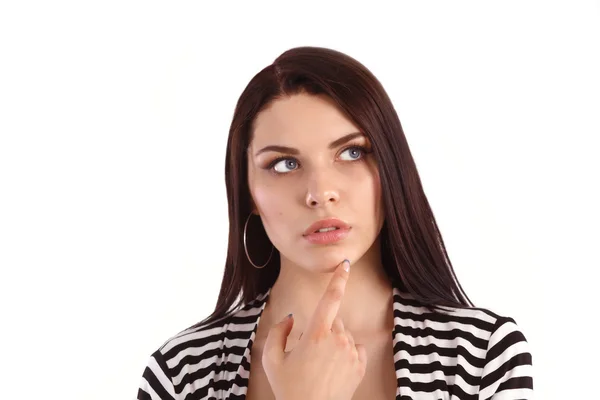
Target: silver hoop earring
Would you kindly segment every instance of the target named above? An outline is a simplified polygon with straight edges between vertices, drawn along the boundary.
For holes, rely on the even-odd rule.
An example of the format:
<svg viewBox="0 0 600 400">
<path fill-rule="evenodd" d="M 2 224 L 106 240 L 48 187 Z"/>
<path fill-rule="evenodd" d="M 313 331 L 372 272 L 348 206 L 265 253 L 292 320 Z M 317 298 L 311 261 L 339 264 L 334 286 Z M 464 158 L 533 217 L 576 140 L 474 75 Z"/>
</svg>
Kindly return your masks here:
<svg viewBox="0 0 600 400">
<path fill-rule="evenodd" d="M 273 253 L 274 246 L 272 244 L 272 247 L 270 255 L 268 259 L 262 266 L 258 266 L 252 262 L 249 255 L 247 247 L 246 238 L 246 233 L 249 220 L 252 215 L 252 213 L 251 212 L 245 223 L 243 235 L 243 242 L 246 255 L 248 260 L 255 268 L 260 269 L 264 268 L 269 262 L 271 260 Z"/>
</svg>

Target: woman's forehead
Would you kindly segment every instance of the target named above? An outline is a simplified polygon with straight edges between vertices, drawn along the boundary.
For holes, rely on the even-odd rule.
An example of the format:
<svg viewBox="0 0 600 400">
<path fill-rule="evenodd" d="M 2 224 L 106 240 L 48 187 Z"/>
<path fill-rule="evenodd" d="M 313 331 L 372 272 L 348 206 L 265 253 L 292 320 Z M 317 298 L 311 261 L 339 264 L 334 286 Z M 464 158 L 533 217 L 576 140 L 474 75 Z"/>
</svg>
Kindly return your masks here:
<svg viewBox="0 0 600 400">
<path fill-rule="evenodd" d="M 329 143 L 337 138 L 359 130 L 330 99 L 324 96 L 319 96 L 304 94 L 299 94 L 274 101 L 269 107 L 259 113 L 255 119 L 253 137 L 253 143 L 260 144 L 272 144 L 265 142 L 282 141 L 290 143 L 309 140 L 320 142 Z M 286 143 L 276 143 L 284 145 Z"/>
</svg>

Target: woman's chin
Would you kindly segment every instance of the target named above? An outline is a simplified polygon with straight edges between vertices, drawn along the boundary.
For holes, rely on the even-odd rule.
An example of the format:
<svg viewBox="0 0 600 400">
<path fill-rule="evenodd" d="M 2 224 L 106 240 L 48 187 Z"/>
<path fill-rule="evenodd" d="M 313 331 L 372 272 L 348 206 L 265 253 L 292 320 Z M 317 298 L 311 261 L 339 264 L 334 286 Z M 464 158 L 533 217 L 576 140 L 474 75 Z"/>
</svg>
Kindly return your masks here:
<svg viewBox="0 0 600 400">
<path fill-rule="evenodd" d="M 310 265 L 306 266 L 312 271 L 317 272 L 333 272 L 339 264 L 343 262 L 343 260 L 350 257 L 349 255 L 345 253 L 342 249 L 332 249 L 332 250 L 318 254 L 312 255 Z"/>
</svg>

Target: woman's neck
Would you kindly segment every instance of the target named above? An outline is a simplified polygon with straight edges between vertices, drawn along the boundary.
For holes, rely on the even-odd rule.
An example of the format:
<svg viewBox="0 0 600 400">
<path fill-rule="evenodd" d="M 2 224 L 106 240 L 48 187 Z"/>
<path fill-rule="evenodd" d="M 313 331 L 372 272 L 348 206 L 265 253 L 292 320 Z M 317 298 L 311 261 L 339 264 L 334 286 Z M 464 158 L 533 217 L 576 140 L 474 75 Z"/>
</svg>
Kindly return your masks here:
<svg viewBox="0 0 600 400">
<path fill-rule="evenodd" d="M 341 318 L 345 328 L 351 331 L 355 337 L 366 337 L 386 331 L 391 332 L 393 325 L 393 297 L 392 286 L 382 266 L 378 242 L 359 260 L 352 264 L 348 281 L 338 314 Z M 329 283 L 332 273 L 316 273 L 297 266 L 282 258 L 280 274 L 272 288 L 263 314 L 269 326 L 278 322 L 290 313 L 294 313 L 294 325 L 289 337 L 298 337 L 304 330 L 313 314 Z"/>
</svg>

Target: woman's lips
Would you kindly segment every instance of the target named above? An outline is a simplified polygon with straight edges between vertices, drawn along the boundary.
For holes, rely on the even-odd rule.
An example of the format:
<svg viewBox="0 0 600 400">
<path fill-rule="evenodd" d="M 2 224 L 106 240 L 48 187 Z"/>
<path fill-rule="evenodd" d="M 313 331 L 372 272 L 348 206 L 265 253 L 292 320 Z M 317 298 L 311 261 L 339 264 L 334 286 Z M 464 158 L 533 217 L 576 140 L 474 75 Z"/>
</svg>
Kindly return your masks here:
<svg viewBox="0 0 600 400">
<path fill-rule="evenodd" d="M 312 244 L 331 244 L 342 240 L 346 238 L 351 230 L 348 226 L 344 228 L 339 228 L 335 230 L 324 232 L 315 232 L 310 234 L 304 235 L 304 238 Z"/>
<path fill-rule="evenodd" d="M 304 235 L 306 236 L 316 232 L 321 229 L 331 228 L 333 227 L 343 229 L 347 229 L 351 227 L 345 222 L 337 218 L 330 217 L 321 220 L 314 223 L 305 230 Z"/>
</svg>

